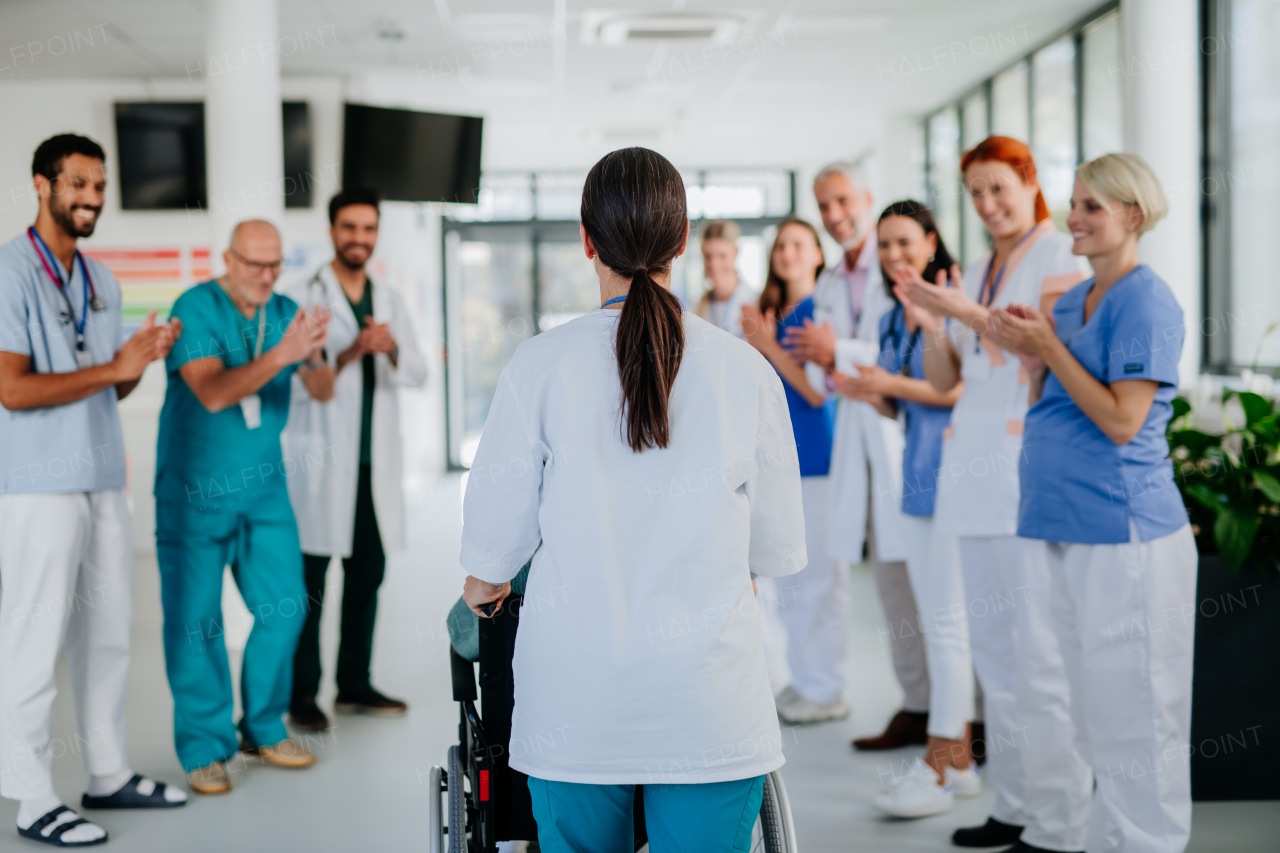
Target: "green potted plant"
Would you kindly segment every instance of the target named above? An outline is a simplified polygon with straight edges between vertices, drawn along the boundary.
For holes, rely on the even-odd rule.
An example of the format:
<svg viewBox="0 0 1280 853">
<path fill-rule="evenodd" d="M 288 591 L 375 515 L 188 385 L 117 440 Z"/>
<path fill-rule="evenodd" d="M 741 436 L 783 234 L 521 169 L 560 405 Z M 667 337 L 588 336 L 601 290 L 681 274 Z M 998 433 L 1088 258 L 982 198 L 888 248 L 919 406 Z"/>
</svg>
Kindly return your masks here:
<svg viewBox="0 0 1280 853">
<path fill-rule="evenodd" d="M 1188 510 L 1200 555 L 1196 609 L 1196 634 L 1191 761 L 1194 798 L 1201 800 L 1280 799 L 1280 775 L 1273 772 L 1280 754 L 1280 656 L 1274 652 L 1280 645 L 1280 412 L 1273 401 L 1256 393 L 1228 390 L 1223 393 L 1224 423 L 1221 434 L 1194 428 L 1191 403 L 1177 397 L 1168 434 L 1176 482 Z"/>
</svg>

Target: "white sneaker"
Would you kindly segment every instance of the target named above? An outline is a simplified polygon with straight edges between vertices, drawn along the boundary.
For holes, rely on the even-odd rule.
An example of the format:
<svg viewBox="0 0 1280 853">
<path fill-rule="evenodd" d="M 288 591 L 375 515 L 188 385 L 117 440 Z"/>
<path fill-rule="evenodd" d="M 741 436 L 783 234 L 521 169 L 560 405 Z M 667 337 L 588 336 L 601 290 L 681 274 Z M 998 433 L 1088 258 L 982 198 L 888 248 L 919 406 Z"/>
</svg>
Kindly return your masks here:
<svg viewBox="0 0 1280 853">
<path fill-rule="evenodd" d="M 951 810 L 955 802 L 951 787 L 941 785 L 935 772 L 918 757 L 906 775 L 894 777 L 888 784 L 884 793 L 874 798 L 872 802 L 873 807 L 884 814 L 899 818 L 919 818 L 944 813 Z"/>
<path fill-rule="evenodd" d="M 979 796 L 982 790 L 981 780 L 975 763 L 971 762 L 970 767 L 962 770 L 949 766 L 945 769 L 948 784 L 956 798 L 971 798 Z"/>
<path fill-rule="evenodd" d="M 784 706 L 779 706 L 778 712 L 783 721 L 793 725 L 814 723 L 842 719 L 848 716 L 851 711 L 850 707 L 841 697 L 829 703 L 819 704 L 799 696 L 795 701 Z"/>
</svg>

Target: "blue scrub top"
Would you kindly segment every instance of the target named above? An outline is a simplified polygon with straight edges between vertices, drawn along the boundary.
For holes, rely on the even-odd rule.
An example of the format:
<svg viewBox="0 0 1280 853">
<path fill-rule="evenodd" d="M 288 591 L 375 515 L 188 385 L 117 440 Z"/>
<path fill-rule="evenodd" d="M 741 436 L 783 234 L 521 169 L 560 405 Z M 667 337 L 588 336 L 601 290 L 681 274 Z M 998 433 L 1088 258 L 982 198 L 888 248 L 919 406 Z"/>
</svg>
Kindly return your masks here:
<svg viewBox="0 0 1280 853">
<path fill-rule="evenodd" d="M 13 412 L 0 407 L 0 494 L 85 492 L 126 487 L 126 459 L 115 386 L 111 386 L 72 403 Z M 26 230 L 0 248 L 0 350 L 29 357 L 31 373 L 47 374 L 78 371 L 76 334 L 66 302 L 47 272 Z M 57 258 L 46 254 L 46 261 L 63 283 L 76 320 L 84 322 L 85 347 L 95 365 L 109 364 L 124 344 L 121 290 L 108 267 L 82 254 L 84 265 L 74 262 L 70 275 Z M 105 303 L 105 309 L 97 312 L 86 306 L 84 270 L 86 266 L 96 295 Z"/>
<path fill-rule="evenodd" d="M 1142 542 L 1172 533 L 1189 522 L 1186 510 L 1176 485 L 1165 432 L 1177 391 L 1178 365 L 1185 335 L 1183 313 L 1168 285 L 1145 265 L 1140 265 L 1116 282 L 1100 301 L 1086 324 L 1083 306 L 1095 280 L 1087 280 L 1064 294 L 1053 307 L 1058 336 L 1087 371 L 1103 384 L 1139 378 L 1159 382 L 1153 404 L 1139 433 L 1129 442 L 1118 447 L 1082 412 L 1053 373 L 1048 374 L 1042 398 L 1027 413 L 1020 470 L 1021 488 L 1018 534 L 1031 539 L 1109 545 L 1130 541 L 1130 517 Z"/>
<path fill-rule="evenodd" d="M 189 361 L 217 356 L 226 369 L 241 366 L 251 361 L 259 323 L 242 315 L 215 280 L 191 287 L 177 299 L 170 314 L 183 320 L 183 332 L 166 359 L 168 385 L 160 419 L 155 494 L 158 500 L 201 507 L 203 511 L 246 511 L 262 500 L 288 501 L 286 480 L 294 464 L 283 458 L 280 437 L 289 413 L 292 375 L 298 364 L 288 366 L 257 392 L 261 400 L 261 426 L 248 430 L 239 404 L 212 414 L 201 404 L 178 372 Z M 263 338 L 263 354 L 278 344 L 299 306 L 290 298 L 274 293 L 266 307 L 266 326 Z"/>
<path fill-rule="evenodd" d="M 905 415 L 906 424 L 903 463 L 903 514 L 920 517 L 933 516 L 937 493 L 937 473 L 941 463 L 943 435 L 951 420 L 951 408 L 935 407 L 908 400 L 898 400 L 898 406 Z M 923 336 L 919 328 L 913 335 L 907 328 L 904 309 L 896 303 L 894 308 L 880 319 L 880 367 L 891 373 L 902 373 L 904 365 L 909 365 L 910 377 L 925 379 Z"/>
<path fill-rule="evenodd" d="M 820 407 L 811 406 L 805 398 L 788 383 L 783 381 L 797 449 L 801 476 L 826 476 L 829 472 L 833 440 L 837 399 L 831 396 Z M 812 295 L 796 304 L 790 312 L 778 322 L 776 330 L 777 339 L 781 343 L 788 328 L 803 327 L 805 318 L 812 320 L 814 312 L 814 302 Z"/>
</svg>

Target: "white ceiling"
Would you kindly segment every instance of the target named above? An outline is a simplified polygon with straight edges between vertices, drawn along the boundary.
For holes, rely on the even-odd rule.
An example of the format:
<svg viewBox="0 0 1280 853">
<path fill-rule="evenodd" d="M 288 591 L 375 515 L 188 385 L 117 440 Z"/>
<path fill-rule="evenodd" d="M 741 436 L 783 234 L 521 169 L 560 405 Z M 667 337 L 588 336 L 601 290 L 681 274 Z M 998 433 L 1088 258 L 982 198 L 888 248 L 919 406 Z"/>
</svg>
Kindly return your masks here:
<svg viewBox="0 0 1280 853">
<path fill-rule="evenodd" d="M 1099 4 L 1099 0 L 896 0 L 615 0 L 279 0 L 283 72 L 287 75 L 338 75 L 352 99 L 486 115 L 486 168 L 549 167 L 590 162 L 598 153 L 631 142 L 662 147 L 684 164 L 788 165 L 859 153 L 877 144 L 885 115 L 925 112 L 1010 62 Z M 204 3 L 196 0 L 5 0 L 0 8 L 0 67 L 0 81 L 122 77 L 186 78 L 200 63 L 204 37 Z M 609 45 L 583 36 L 585 23 L 625 10 L 708 14 L 727 9 L 748 22 L 727 41 L 709 45 L 647 40 L 641 45 Z M 51 55 L 73 31 L 80 33 L 79 49 Z M 46 45 L 34 58 L 20 45 Z"/>
</svg>

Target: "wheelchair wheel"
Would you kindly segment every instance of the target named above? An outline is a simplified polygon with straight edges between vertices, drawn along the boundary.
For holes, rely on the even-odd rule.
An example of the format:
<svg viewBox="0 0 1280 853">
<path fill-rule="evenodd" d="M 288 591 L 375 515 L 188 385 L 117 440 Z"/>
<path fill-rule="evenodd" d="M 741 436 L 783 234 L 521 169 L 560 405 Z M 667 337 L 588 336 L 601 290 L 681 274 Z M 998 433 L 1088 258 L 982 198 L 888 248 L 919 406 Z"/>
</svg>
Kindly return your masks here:
<svg viewBox="0 0 1280 853">
<path fill-rule="evenodd" d="M 797 848 L 793 821 L 784 783 L 779 772 L 775 771 L 766 776 L 760 813 L 753 830 L 751 848 L 752 853 L 796 853 Z"/>
<path fill-rule="evenodd" d="M 447 787 L 448 797 L 448 814 L 447 849 L 448 853 L 468 853 L 466 826 L 466 800 L 463 788 L 464 774 L 462 769 L 459 746 L 455 745 L 448 749 Z"/>
<path fill-rule="evenodd" d="M 429 816 L 429 853 L 445 853 L 445 834 L 443 817 L 442 794 L 446 791 L 445 771 L 441 767 L 434 765 L 429 770 L 428 784 L 429 796 L 428 804 Z"/>
</svg>

